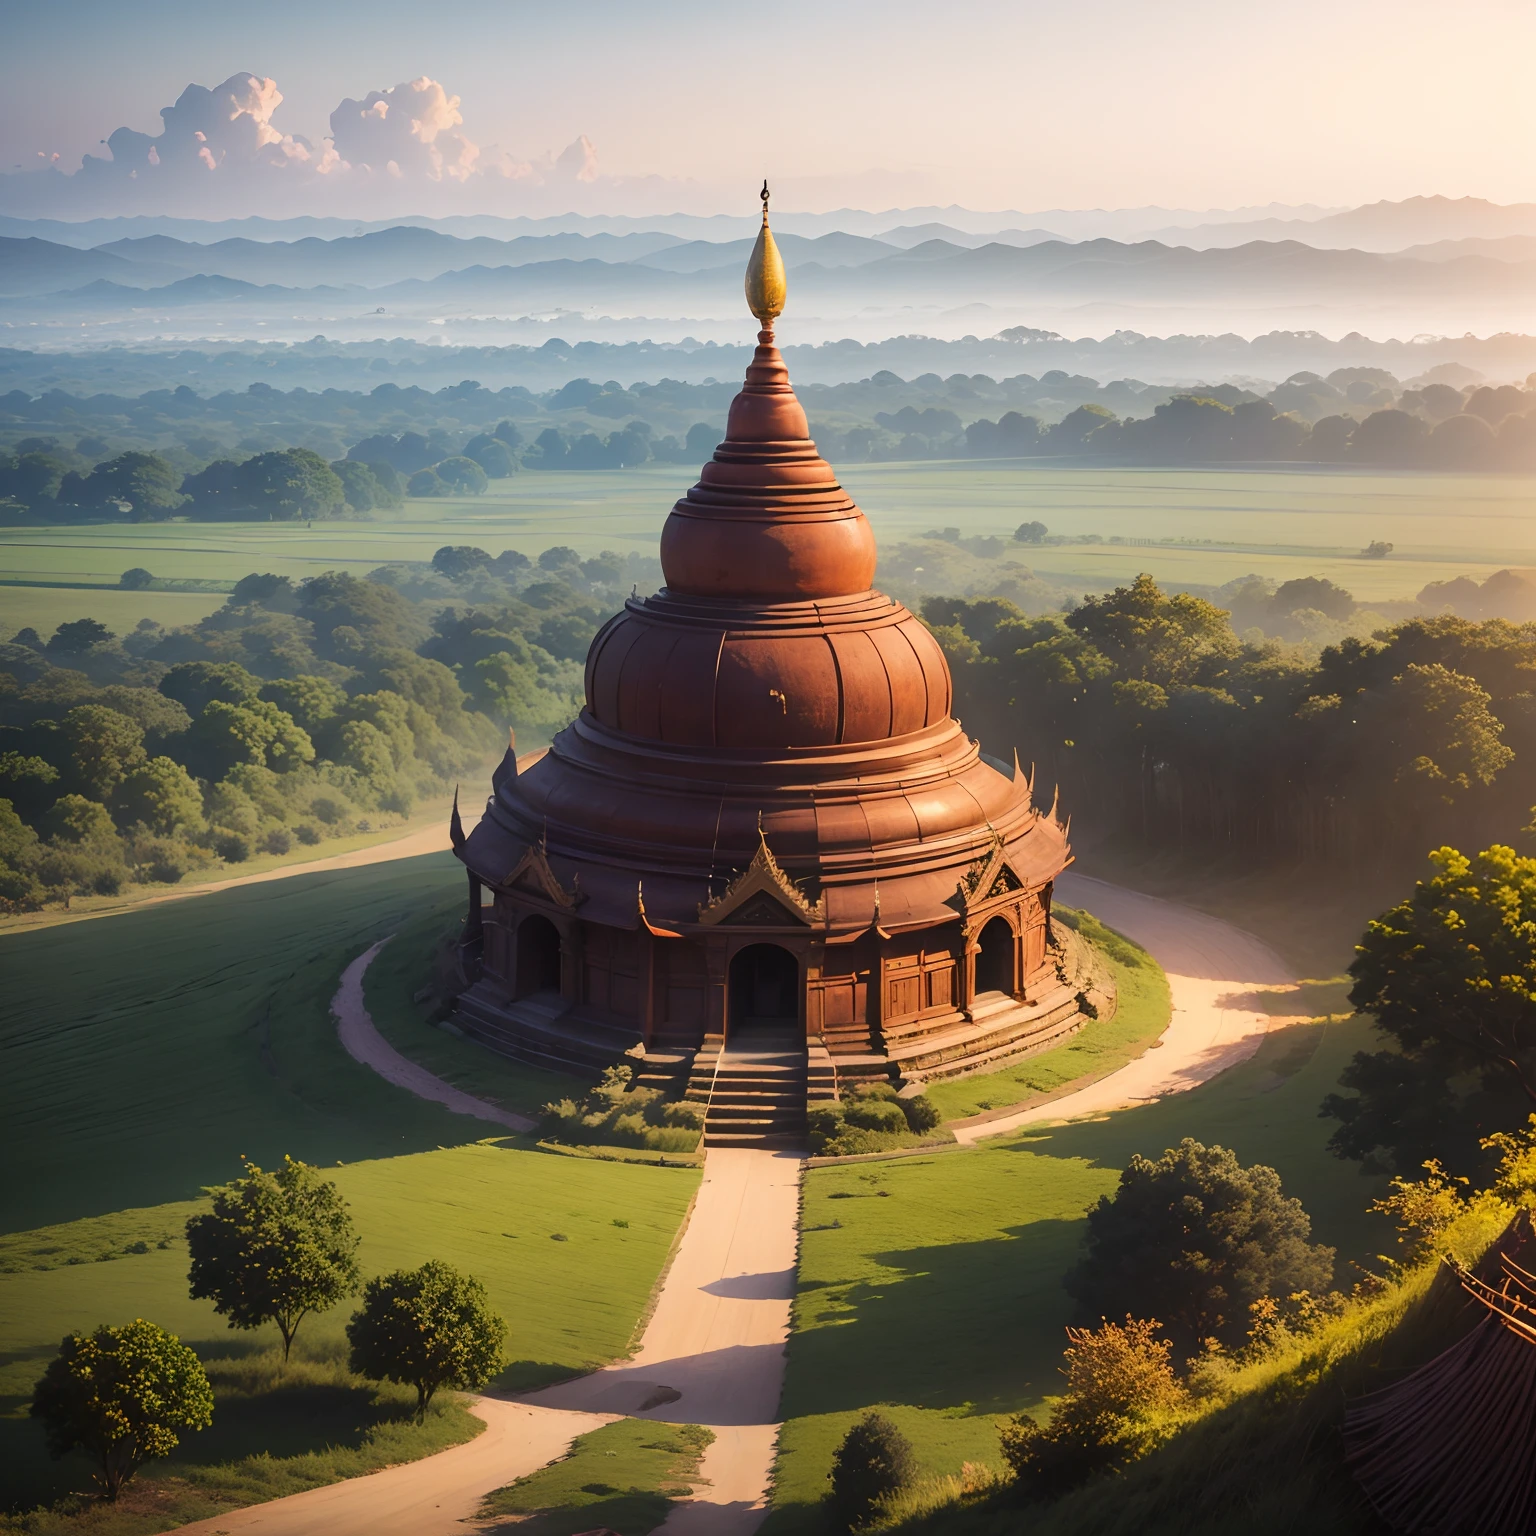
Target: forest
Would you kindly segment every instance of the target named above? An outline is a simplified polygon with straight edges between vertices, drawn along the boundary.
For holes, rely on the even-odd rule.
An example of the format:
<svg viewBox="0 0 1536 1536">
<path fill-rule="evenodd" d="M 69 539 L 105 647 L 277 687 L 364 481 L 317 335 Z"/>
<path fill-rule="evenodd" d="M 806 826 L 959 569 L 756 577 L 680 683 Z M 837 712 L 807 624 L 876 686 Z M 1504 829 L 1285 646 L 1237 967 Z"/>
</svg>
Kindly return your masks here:
<svg viewBox="0 0 1536 1536">
<path fill-rule="evenodd" d="M 1508 841 L 1532 820 L 1530 764 L 1536 760 L 1536 624 L 1421 616 L 1314 651 L 1234 631 L 1230 612 L 1197 595 L 1165 592 L 1146 575 L 1063 614 L 1031 618 L 1006 599 L 929 598 L 921 610 L 946 650 L 956 682 L 956 713 L 981 741 L 1015 746 L 1048 804 L 1053 784 L 1068 788 L 1067 809 L 1088 815 L 1097 834 L 1117 834 L 1149 852 L 1239 853 L 1260 862 L 1408 872 L 1436 845 L 1477 846 Z"/>
<path fill-rule="evenodd" d="M 559 545 L 532 560 L 512 550 L 494 559 L 480 549 L 448 546 L 426 567 L 383 567 L 365 579 L 330 571 L 301 582 L 255 572 L 241 581 L 224 606 L 197 625 L 166 629 L 147 619 L 121 637 L 91 618 L 64 623 L 47 639 L 25 629 L 0 646 L 0 910 L 21 911 L 86 895 L 113 895 L 131 883 L 174 883 L 193 870 L 241 864 L 257 853 L 280 854 L 371 829 L 380 815 L 396 817 L 476 776 L 504 748 L 508 726 L 522 733 L 525 747 L 546 739 L 574 714 L 580 699 L 583 658 L 597 626 L 644 570 L 611 553 L 584 562 Z"/>
<path fill-rule="evenodd" d="M 369 391 L 275 389 L 265 383 L 205 396 L 186 385 L 132 397 L 14 390 L 0 398 L 0 521 L 11 523 L 129 518 L 333 516 L 399 506 L 402 496 L 478 495 L 492 481 L 521 471 L 621 469 L 652 462 L 697 466 L 719 441 L 732 385 L 670 381 L 629 386 L 580 378 L 538 395 L 519 385 L 491 391 L 471 379 L 436 391 L 384 383 Z M 1536 469 L 1536 388 L 1427 380 L 1406 386 L 1384 369 L 1361 367 L 1295 375 L 1262 395 L 1228 384 L 1178 392 L 1125 379 L 1106 384 L 1057 370 L 1041 376 L 923 375 L 909 382 L 885 370 L 864 381 L 803 389 L 818 446 L 835 463 L 966 458 L 1036 458 L 1097 464 L 1324 463 L 1376 468 L 1523 471 Z"/>
</svg>

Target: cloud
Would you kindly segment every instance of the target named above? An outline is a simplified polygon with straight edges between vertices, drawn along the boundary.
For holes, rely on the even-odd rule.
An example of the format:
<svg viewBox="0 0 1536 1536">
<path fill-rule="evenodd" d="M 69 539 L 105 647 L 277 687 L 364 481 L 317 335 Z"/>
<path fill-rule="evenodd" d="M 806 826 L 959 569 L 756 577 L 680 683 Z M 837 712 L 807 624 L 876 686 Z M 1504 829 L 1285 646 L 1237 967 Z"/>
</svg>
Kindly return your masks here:
<svg viewBox="0 0 1536 1536">
<path fill-rule="evenodd" d="M 307 165 L 315 158 L 313 147 L 306 139 L 286 135 L 272 125 L 271 116 L 284 99 L 274 80 L 240 72 L 212 89 L 189 84 L 174 105 L 161 110 L 162 132 L 154 137 L 122 126 L 106 140 L 111 159 L 85 155 L 80 173 L 89 179 L 168 179 L 225 171 L 235 176 L 250 170 L 278 170 Z"/>
<path fill-rule="evenodd" d="M 328 174 L 352 169 L 399 178 L 466 181 L 476 173 L 481 149 L 463 135 L 453 131 L 463 123 L 458 95 L 449 96 L 442 84 L 424 76 L 383 92 L 373 91 L 362 101 L 344 99 L 329 118 L 336 159 Z"/>
<path fill-rule="evenodd" d="M 425 195 L 432 205 L 473 202 L 502 208 L 514 182 L 521 201 L 557 211 L 611 191 L 621 183 L 601 175 L 596 148 L 584 134 L 559 152 L 526 157 L 492 144 L 482 147 L 464 133 L 460 98 L 428 75 L 342 101 L 330 115 L 330 136 L 321 146 L 277 128 L 272 119 L 285 98 L 272 78 L 241 71 L 213 88 L 189 84 L 173 105 L 162 109 L 158 135 L 120 126 L 106 141 L 108 155 L 87 155 L 75 174 L 45 156 L 35 170 L 0 176 L 0 211 L 25 216 L 146 212 L 218 217 L 262 211 L 378 214 L 387 200 L 417 212 Z"/>
</svg>

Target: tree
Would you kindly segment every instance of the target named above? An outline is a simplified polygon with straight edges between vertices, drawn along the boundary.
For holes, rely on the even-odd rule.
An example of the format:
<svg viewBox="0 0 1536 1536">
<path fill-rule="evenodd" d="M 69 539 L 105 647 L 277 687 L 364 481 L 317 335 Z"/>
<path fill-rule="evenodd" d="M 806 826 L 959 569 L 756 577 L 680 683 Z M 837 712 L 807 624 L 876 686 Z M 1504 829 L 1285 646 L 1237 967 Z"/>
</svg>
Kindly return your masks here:
<svg viewBox="0 0 1536 1536">
<path fill-rule="evenodd" d="M 414 1271 L 396 1271 L 368 1282 L 362 1306 L 347 1324 L 351 1369 L 367 1377 L 391 1380 L 417 1388 L 417 1415 L 422 1418 L 436 1390 L 446 1387 L 477 1391 L 503 1367 L 506 1323 L 490 1309 L 484 1285 L 439 1261 L 430 1261 Z"/>
<path fill-rule="evenodd" d="M 268 699 L 254 698 L 237 705 L 214 699 L 204 709 L 189 734 L 211 778 L 220 778 L 237 763 L 248 762 L 284 773 L 313 760 L 316 754 L 312 740 L 289 715 Z"/>
<path fill-rule="evenodd" d="M 113 803 L 119 822 L 125 826 L 140 824 L 159 834 L 169 835 L 180 828 L 196 829 L 202 826 L 202 797 L 196 783 L 180 764 L 167 756 L 157 756 L 131 770 L 117 790 Z"/>
<path fill-rule="evenodd" d="M 835 1454 L 831 1474 L 833 1512 L 846 1529 L 853 1530 L 872 1523 L 885 1503 L 914 1480 L 917 1462 L 910 1442 L 887 1416 L 877 1411 L 868 1411 L 847 1431 Z"/>
<path fill-rule="evenodd" d="M 125 571 L 121 575 L 119 581 L 119 587 L 126 590 L 145 590 L 151 587 L 155 578 L 147 568 L 135 567 Z"/>
<path fill-rule="evenodd" d="M 1429 856 L 1438 873 L 1417 883 L 1409 898 L 1369 923 L 1350 968 L 1352 1005 L 1375 1018 L 1377 1032 L 1392 1044 L 1388 1051 L 1356 1054 L 1340 1081 L 1351 1096 L 1328 1095 L 1321 1112 L 1341 1122 L 1329 1143 L 1336 1156 L 1365 1159 L 1407 1174 L 1432 1157 L 1443 1157 L 1456 1170 L 1476 1166 L 1478 1133 L 1518 1126 L 1536 1106 L 1536 861 L 1497 844 L 1470 858 L 1443 846 Z"/>
<path fill-rule="evenodd" d="M 1064 620 L 1071 629 L 1089 639 L 1119 670 L 1123 678 L 1166 685 L 1195 682 L 1206 662 L 1234 657 L 1240 648 L 1223 609 L 1190 594 L 1165 595 L 1150 575 L 1141 574 L 1130 587 L 1121 587 L 1099 598 L 1089 597 Z"/>
<path fill-rule="evenodd" d="M 103 623 L 87 618 L 61 623 L 47 642 L 46 649 L 50 655 L 81 656 L 114 640 L 114 635 Z"/>
<path fill-rule="evenodd" d="M 1067 1328 L 1069 1346 L 1064 1353 L 1066 1390 L 1055 1402 L 1044 1427 L 1027 1414 L 1016 1415 L 1000 1429 L 1001 1451 L 1022 1488 L 1046 1498 L 1058 1497 L 1097 1473 L 1126 1462 L 1145 1451 L 1155 1436 L 1157 1417 L 1179 1408 L 1186 1398 L 1171 1364 L 1172 1341 L 1158 1338 L 1160 1323 L 1127 1317 L 1124 1325 L 1106 1322 L 1096 1330 Z"/>
<path fill-rule="evenodd" d="M 282 1168 L 269 1172 L 249 1162 L 242 1178 L 212 1191 L 213 1210 L 188 1220 L 187 1235 L 191 1255 L 190 1294 L 194 1299 L 211 1299 L 218 1314 L 228 1316 L 232 1328 L 253 1329 L 275 1321 L 282 1337 L 285 1361 L 301 1320 L 311 1312 L 324 1311 L 355 1291 L 360 1277 L 355 1257 L 358 1242 L 347 1207 L 335 1186 L 310 1165 L 285 1157 Z"/>
<path fill-rule="evenodd" d="M 157 454 L 138 451 L 130 451 L 96 467 L 84 482 L 80 492 L 80 505 L 92 508 L 103 508 L 114 502 L 128 503 L 134 521 L 166 519 L 189 499 L 180 492 L 181 477 L 169 463 Z"/>
<path fill-rule="evenodd" d="M 239 478 L 242 489 L 256 509 L 278 519 L 331 515 L 345 504 L 344 485 L 324 459 L 309 449 L 293 448 L 284 451 L 259 454 L 240 465 Z"/>
<path fill-rule="evenodd" d="M 1284 1196 L 1278 1174 L 1263 1164 L 1244 1169 L 1231 1151 L 1187 1138 L 1155 1160 L 1133 1154 L 1113 1197 L 1103 1196 L 1089 1214 L 1085 1256 L 1066 1278 L 1066 1288 L 1088 1315 L 1102 1317 L 1139 1310 L 1166 1318 L 1180 1352 L 1191 1353 L 1209 1336 L 1236 1344 L 1245 1336 L 1249 1304 L 1263 1297 L 1326 1289 L 1333 1271 L 1333 1249 L 1308 1243 L 1310 1220 L 1298 1200 Z"/>
<path fill-rule="evenodd" d="M 302 674 L 294 677 L 278 679 L 261 686 L 260 697 L 273 703 L 311 737 L 329 719 L 335 716 L 347 703 L 347 695 L 339 685 L 315 675 Z"/>
<path fill-rule="evenodd" d="M 69 711 L 61 723 L 61 732 L 68 746 L 71 781 L 94 799 L 102 802 L 110 798 L 129 772 L 145 760 L 143 727 L 127 716 L 105 706 L 92 704 L 80 706 Z"/>
<path fill-rule="evenodd" d="M 1018 542 L 1037 545 L 1042 544 L 1049 530 L 1046 525 L 1038 521 L 1029 521 L 1019 525 L 1013 536 L 1014 540 Z"/>
<path fill-rule="evenodd" d="M 433 569 L 446 578 L 456 580 L 491 567 L 491 558 L 487 552 L 475 546 L 443 546 L 434 553 L 432 560 Z"/>
<path fill-rule="evenodd" d="M 358 512 L 370 511 L 381 503 L 381 489 L 377 478 L 368 465 L 351 460 L 344 459 L 333 462 L 330 467 L 341 483 L 346 503 Z"/>
<path fill-rule="evenodd" d="M 435 467 L 438 478 L 453 491 L 463 494 L 482 494 L 488 485 L 487 472 L 474 459 L 464 456 L 453 456 L 443 460 Z"/>
<path fill-rule="evenodd" d="M 92 1335 L 69 1334 L 33 1391 L 30 1413 L 44 1423 L 49 1452 L 56 1459 L 80 1448 L 96 1463 L 96 1480 L 109 1501 L 115 1501 L 124 1485 L 146 1460 L 167 1456 L 179 1442 L 177 1431 L 206 1429 L 212 1422 L 214 1401 L 207 1375 L 194 1352 L 158 1325 L 139 1319 L 118 1327 L 100 1326 Z"/>
<path fill-rule="evenodd" d="M 407 492 L 411 497 L 426 498 L 443 496 L 448 493 L 448 487 L 432 469 L 423 469 L 412 474 L 407 483 Z"/>
<path fill-rule="evenodd" d="M 256 698 L 260 688 L 259 680 L 236 662 L 212 663 L 199 661 L 174 665 L 158 685 L 162 695 L 181 703 L 192 717 L 199 714 L 215 700 L 238 705 Z"/>
</svg>

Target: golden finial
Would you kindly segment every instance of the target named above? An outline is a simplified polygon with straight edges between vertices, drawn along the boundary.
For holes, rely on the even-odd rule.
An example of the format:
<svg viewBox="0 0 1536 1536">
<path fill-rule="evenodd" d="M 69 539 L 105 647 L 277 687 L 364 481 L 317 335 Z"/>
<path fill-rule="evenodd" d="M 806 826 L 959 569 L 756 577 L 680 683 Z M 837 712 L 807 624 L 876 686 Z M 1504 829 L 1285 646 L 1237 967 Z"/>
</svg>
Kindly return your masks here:
<svg viewBox="0 0 1536 1536">
<path fill-rule="evenodd" d="M 768 222 L 769 189 L 765 179 L 760 196 L 763 206 L 762 225 L 748 263 L 745 280 L 745 292 L 750 312 L 756 316 L 766 330 L 772 331 L 774 321 L 783 311 L 786 295 L 786 278 L 784 264 Z"/>
</svg>

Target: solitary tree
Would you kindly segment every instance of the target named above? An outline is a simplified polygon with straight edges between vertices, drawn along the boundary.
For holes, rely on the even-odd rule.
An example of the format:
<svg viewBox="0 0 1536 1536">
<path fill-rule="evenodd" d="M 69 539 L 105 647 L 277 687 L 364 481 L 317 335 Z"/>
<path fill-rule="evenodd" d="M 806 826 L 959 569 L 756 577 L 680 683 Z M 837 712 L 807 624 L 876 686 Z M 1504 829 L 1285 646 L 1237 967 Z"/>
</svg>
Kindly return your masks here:
<svg viewBox="0 0 1536 1536">
<path fill-rule="evenodd" d="M 1113 1197 L 1103 1196 L 1089 1214 L 1085 1257 L 1067 1276 L 1066 1289 L 1094 1319 L 1138 1310 L 1167 1319 L 1176 1344 L 1187 1353 L 1212 1336 L 1237 1344 L 1245 1334 L 1250 1303 L 1263 1297 L 1326 1289 L 1332 1277 L 1333 1249 L 1308 1243 L 1311 1221 L 1298 1201 L 1285 1196 L 1276 1170 L 1262 1165 L 1244 1168 L 1231 1151 L 1187 1138 L 1155 1160 L 1133 1154 Z"/>
<path fill-rule="evenodd" d="M 99 1327 L 92 1335 L 69 1334 L 34 1390 L 30 1414 L 44 1422 L 49 1453 L 57 1459 L 78 1447 L 96 1463 L 95 1477 L 106 1498 L 113 1501 L 144 1460 L 166 1456 L 180 1443 L 177 1431 L 207 1429 L 213 1418 L 213 1394 L 204 1369 L 193 1351 L 159 1326 L 140 1319 L 119 1327 Z"/>
<path fill-rule="evenodd" d="M 889 1499 L 911 1483 L 915 1475 L 915 1456 L 910 1442 L 887 1416 L 877 1411 L 868 1412 L 848 1430 L 836 1453 L 831 1472 L 833 1510 L 846 1529 L 853 1530 L 871 1523 Z"/>
<path fill-rule="evenodd" d="M 1047 525 L 1037 521 L 1028 521 L 1019 525 L 1014 534 L 1014 541 L 1032 544 L 1042 544 L 1049 531 Z"/>
<path fill-rule="evenodd" d="M 1355 983 L 1349 998 L 1358 1010 L 1371 1014 L 1391 1049 L 1355 1055 L 1340 1082 L 1352 1094 L 1328 1096 L 1322 1113 L 1341 1121 L 1329 1144 L 1340 1157 L 1374 1159 L 1400 1173 L 1413 1172 L 1427 1157 L 1442 1156 L 1460 1169 L 1476 1163 L 1478 1133 L 1519 1126 L 1536 1107 L 1536 861 L 1498 844 L 1470 858 L 1447 846 L 1429 856 L 1439 872 L 1416 885 L 1410 897 L 1369 924 L 1349 971 Z"/>
<path fill-rule="evenodd" d="M 311 1312 L 324 1311 L 357 1289 L 359 1274 L 355 1254 L 358 1243 L 347 1208 L 334 1183 L 321 1179 L 315 1167 L 285 1157 L 282 1168 L 269 1172 L 249 1163 L 244 1177 L 213 1191 L 213 1211 L 188 1220 L 187 1235 L 191 1254 L 190 1293 L 194 1299 L 210 1299 L 233 1328 L 254 1329 L 269 1321 L 278 1324 L 286 1360 L 301 1320 Z"/>
<path fill-rule="evenodd" d="M 435 1391 L 443 1386 L 476 1391 L 503 1367 L 506 1323 L 491 1310 L 483 1284 L 439 1261 L 430 1261 L 415 1271 L 397 1271 L 368 1282 L 361 1307 L 347 1325 L 352 1370 L 370 1378 L 391 1380 L 417 1388 L 417 1417 L 423 1417 Z"/>
</svg>

